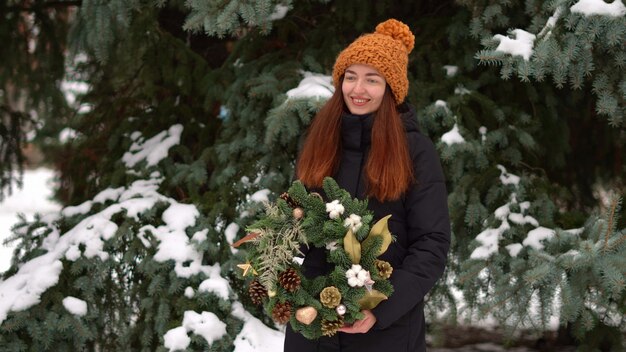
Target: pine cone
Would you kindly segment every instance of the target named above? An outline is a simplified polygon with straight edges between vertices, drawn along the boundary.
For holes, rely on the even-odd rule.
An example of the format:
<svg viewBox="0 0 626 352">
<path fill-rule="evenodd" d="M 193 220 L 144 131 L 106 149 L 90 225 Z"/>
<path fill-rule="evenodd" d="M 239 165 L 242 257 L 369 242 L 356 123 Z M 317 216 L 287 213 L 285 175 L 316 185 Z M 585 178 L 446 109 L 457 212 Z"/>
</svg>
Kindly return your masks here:
<svg viewBox="0 0 626 352">
<path fill-rule="evenodd" d="M 289 292 L 295 292 L 299 288 L 301 284 L 301 280 L 297 272 L 294 268 L 290 268 L 283 272 L 279 276 L 279 281 L 282 287 L 283 287 Z"/>
<path fill-rule="evenodd" d="M 323 305 L 329 308 L 334 308 L 340 304 L 342 296 L 339 290 L 335 286 L 331 286 L 323 289 L 320 294 L 320 300 Z"/>
<path fill-rule="evenodd" d="M 284 200 L 290 207 L 294 208 L 298 207 L 299 204 L 286 192 L 284 192 L 278 197 Z"/>
<path fill-rule="evenodd" d="M 381 278 L 384 279 L 388 279 L 391 275 L 393 271 L 393 268 L 390 263 L 380 260 L 376 260 L 375 264 Z"/>
<path fill-rule="evenodd" d="M 261 305 L 262 303 L 263 298 L 267 297 L 268 293 L 264 286 L 257 280 L 255 278 L 250 284 L 248 290 L 249 295 L 253 303 L 257 305 Z"/>
<path fill-rule="evenodd" d="M 280 303 L 279 301 L 274 307 L 272 311 L 272 317 L 277 323 L 281 324 L 285 324 L 290 320 L 291 312 L 291 304 L 288 302 Z"/>
<path fill-rule="evenodd" d="M 323 336 L 330 336 L 328 337 L 335 335 L 338 329 L 342 327 L 344 323 L 343 317 L 339 316 L 337 320 L 331 321 L 326 320 L 322 320 L 321 325 L 321 331 Z"/>
</svg>

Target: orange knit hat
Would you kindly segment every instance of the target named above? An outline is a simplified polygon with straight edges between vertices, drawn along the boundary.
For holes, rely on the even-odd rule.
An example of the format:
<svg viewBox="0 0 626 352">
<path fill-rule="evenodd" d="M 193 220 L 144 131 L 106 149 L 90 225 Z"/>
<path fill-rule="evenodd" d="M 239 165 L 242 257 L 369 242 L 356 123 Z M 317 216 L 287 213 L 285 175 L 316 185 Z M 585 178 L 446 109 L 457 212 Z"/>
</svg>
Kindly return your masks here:
<svg viewBox="0 0 626 352">
<path fill-rule="evenodd" d="M 362 35 L 339 54 L 333 69 L 333 80 L 335 87 L 339 88 L 340 78 L 348 67 L 354 64 L 366 64 L 374 67 L 382 74 L 393 93 L 396 103 L 399 104 L 403 102 L 408 92 L 408 80 L 407 76 L 408 56 L 414 46 L 414 36 L 407 25 L 395 19 L 390 19 L 377 25 L 374 33 Z"/>
</svg>

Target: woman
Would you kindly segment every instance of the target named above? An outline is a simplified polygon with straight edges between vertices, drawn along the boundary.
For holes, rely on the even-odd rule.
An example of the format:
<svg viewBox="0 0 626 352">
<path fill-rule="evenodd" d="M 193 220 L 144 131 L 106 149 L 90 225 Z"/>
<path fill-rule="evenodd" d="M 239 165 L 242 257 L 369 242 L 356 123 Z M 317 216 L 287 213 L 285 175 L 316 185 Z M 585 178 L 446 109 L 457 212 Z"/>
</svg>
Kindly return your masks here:
<svg viewBox="0 0 626 352">
<path fill-rule="evenodd" d="M 375 221 L 391 213 L 389 227 L 396 239 L 380 259 L 388 261 L 394 269 L 390 280 L 394 287 L 394 293 L 372 310 L 363 310 L 364 318 L 340 329 L 338 334 L 310 341 L 287 326 L 285 345 L 286 352 L 328 351 L 357 352 L 380 351 L 425 351 L 424 297 L 443 273 L 450 240 L 450 230 L 445 183 L 440 163 L 432 142 L 418 131 L 415 110 L 404 102 L 408 89 L 407 67 L 409 54 L 414 44 L 414 37 L 407 25 L 392 19 L 378 25 L 375 32 L 360 37 L 339 54 L 333 69 L 333 78 L 336 89 L 334 94 L 316 116 L 308 132 L 296 169 L 296 176 L 310 189 L 320 188 L 324 177 L 331 176 L 354 197 L 368 200 L 368 208 L 374 212 Z M 306 276 L 311 277 L 328 274 L 329 270 L 324 248 L 311 248 L 306 255 L 303 267 Z"/>
</svg>

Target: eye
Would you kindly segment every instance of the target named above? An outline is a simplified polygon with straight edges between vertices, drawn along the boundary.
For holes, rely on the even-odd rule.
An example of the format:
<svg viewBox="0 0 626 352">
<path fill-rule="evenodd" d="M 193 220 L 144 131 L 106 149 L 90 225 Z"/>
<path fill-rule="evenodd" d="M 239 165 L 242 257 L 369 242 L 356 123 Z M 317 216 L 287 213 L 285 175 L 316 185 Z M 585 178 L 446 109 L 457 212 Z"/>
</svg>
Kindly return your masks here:
<svg viewBox="0 0 626 352">
<path fill-rule="evenodd" d="M 356 79 L 355 76 L 345 76 L 344 80 L 345 79 L 347 81 L 354 81 Z"/>
<path fill-rule="evenodd" d="M 380 82 L 376 79 L 371 78 L 367 80 L 369 81 L 368 82 L 372 84 L 376 84 Z"/>
</svg>

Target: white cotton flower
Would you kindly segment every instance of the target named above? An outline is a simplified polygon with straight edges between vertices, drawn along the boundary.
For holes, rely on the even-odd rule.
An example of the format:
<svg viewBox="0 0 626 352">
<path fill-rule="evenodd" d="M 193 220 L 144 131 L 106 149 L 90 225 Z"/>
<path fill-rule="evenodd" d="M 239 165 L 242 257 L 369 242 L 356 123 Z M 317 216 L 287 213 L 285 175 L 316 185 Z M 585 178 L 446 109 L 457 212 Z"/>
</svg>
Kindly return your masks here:
<svg viewBox="0 0 626 352">
<path fill-rule="evenodd" d="M 329 203 L 326 203 L 326 212 L 328 212 L 331 219 L 335 219 L 340 217 L 344 212 L 345 210 L 344 205 L 340 204 L 339 200 L 335 200 Z"/>
<path fill-rule="evenodd" d="M 359 282 L 358 286 L 360 287 L 369 285 L 368 290 L 370 290 L 372 284 L 373 286 L 374 282 L 371 278 L 369 271 L 368 271 L 363 270 L 358 273 L 357 278 Z"/>
<path fill-rule="evenodd" d="M 369 272 L 365 271 L 360 265 L 354 264 L 351 268 L 346 271 L 346 277 L 348 280 L 348 284 L 352 287 L 356 287 L 356 286 L 360 287 L 364 286 L 366 282 L 370 278 Z"/>
<path fill-rule="evenodd" d="M 345 227 L 349 227 L 355 234 L 358 230 L 362 226 L 361 217 L 355 214 L 351 214 L 348 218 L 345 219 L 344 224 Z"/>
<path fill-rule="evenodd" d="M 348 284 L 352 287 L 360 286 L 359 285 L 359 280 L 355 277 L 350 277 L 352 278 L 348 278 Z"/>
<path fill-rule="evenodd" d="M 350 269 L 346 271 L 346 276 L 348 279 L 352 278 L 356 278 L 357 275 L 354 270 Z"/>
</svg>

